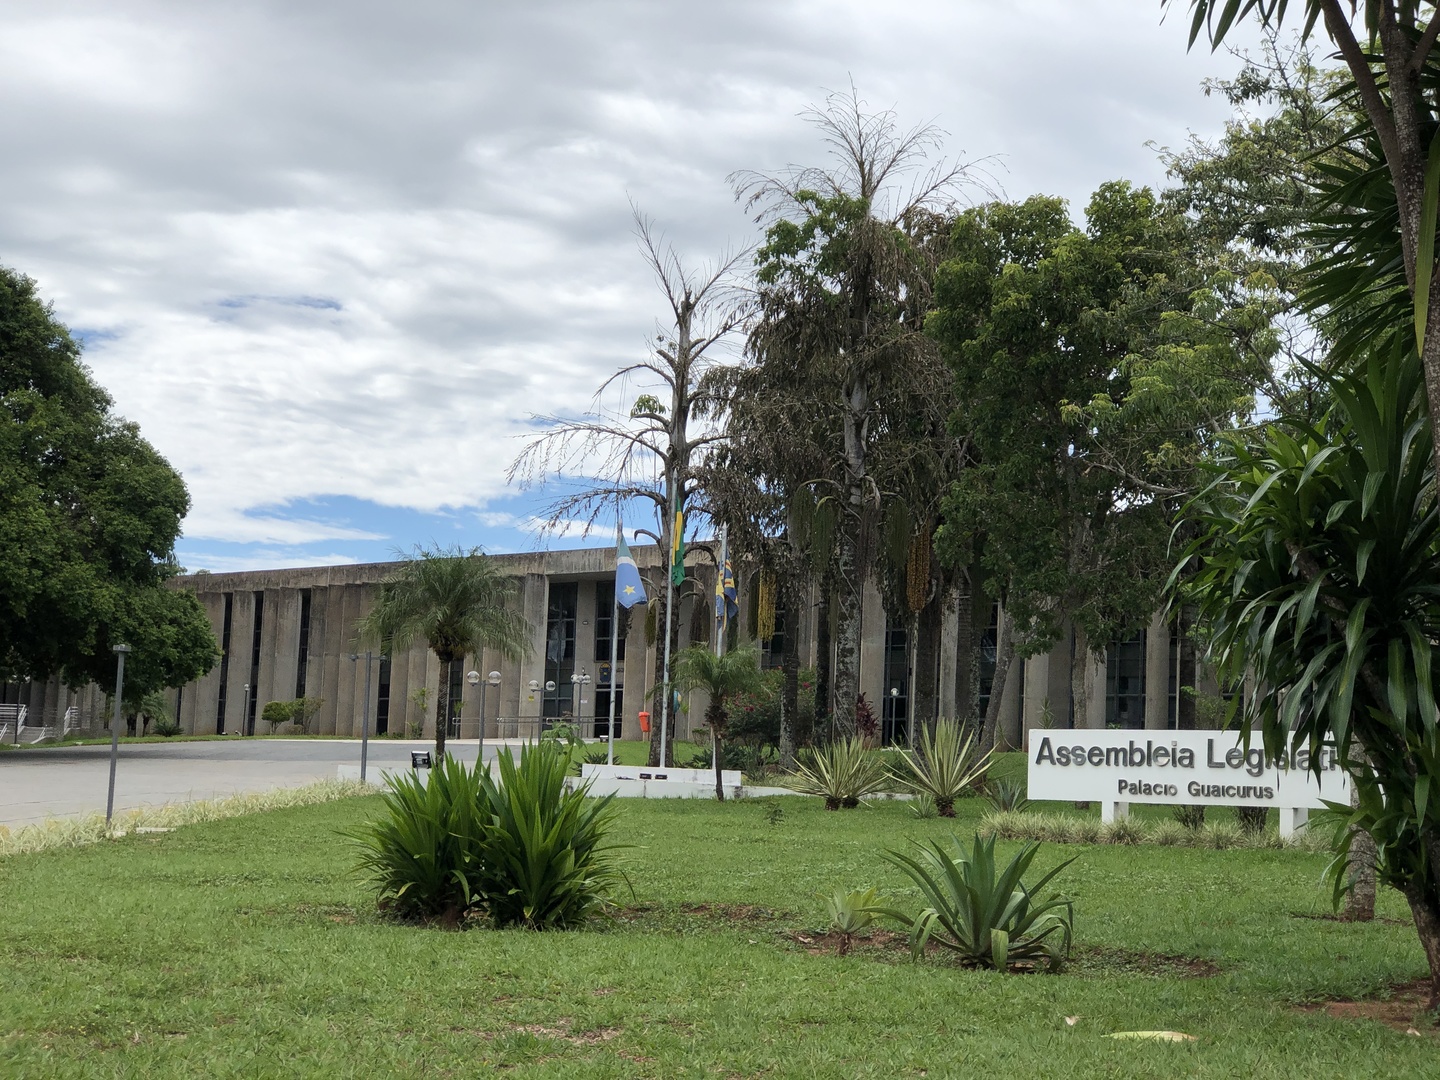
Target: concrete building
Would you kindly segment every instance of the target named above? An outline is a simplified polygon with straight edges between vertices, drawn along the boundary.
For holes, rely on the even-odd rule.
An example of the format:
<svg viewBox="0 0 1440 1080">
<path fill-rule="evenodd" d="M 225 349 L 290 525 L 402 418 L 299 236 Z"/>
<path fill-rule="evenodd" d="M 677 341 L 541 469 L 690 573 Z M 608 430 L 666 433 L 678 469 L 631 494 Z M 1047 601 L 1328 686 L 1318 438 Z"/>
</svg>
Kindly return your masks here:
<svg viewBox="0 0 1440 1080">
<path fill-rule="evenodd" d="M 264 704 L 306 697 L 323 701 L 310 729 L 322 734 L 359 734 L 367 698 L 372 732 L 434 737 L 436 694 L 443 678 L 451 687 L 451 736 L 474 739 L 484 718 L 486 738 L 532 734 L 545 719 L 574 719 L 588 736 L 606 734 L 612 693 L 622 738 L 640 737 L 639 714 L 653 687 L 657 656 L 645 628 L 646 607 L 638 606 L 612 626 L 613 547 L 493 556 L 518 582 L 514 604 L 531 629 L 530 652 L 518 661 L 489 653 L 468 657 L 444 670 L 422 640 L 374 662 L 365 686 L 365 659 L 355 629 L 394 563 L 185 575 L 174 586 L 195 591 L 211 620 L 222 659 L 208 675 L 171 693 L 171 705 L 186 733 L 265 734 Z M 1077 717 L 1071 702 L 1072 642 L 1063 639 L 1051 652 L 1012 665 L 1001 705 L 1001 730 L 1010 745 L 1020 745 L 1024 732 L 1037 727 L 1171 727 L 1180 713 L 1179 685 L 1195 685 L 1195 673 L 1180 677 L 1192 656 L 1158 616 L 1146 630 L 1093 655 L 1086 671 L 1088 707 Z M 885 742 L 905 735 L 911 718 L 912 662 L 909 620 L 891 618 L 876 586 L 864 589 L 861 688 L 880 714 Z M 28 704 L 33 726 L 45 717 L 57 724 L 65 711 L 103 722 L 104 698 L 94 686 L 73 692 L 54 681 L 0 687 L 0 703 Z M 692 575 L 677 607 L 681 646 L 706 630 L 713 587 L 713 556 L 704 543 L 689 548 Z M 812 595 L 797 613 L 777 612 L 776 637 L 761 643 L 764 664 L 779 667 L 785 633 L 797 633 L 802 668 L 816 664 L 816 602 Z M 952 608 L 943 621 L 935 698 L 940 715 L 954 715 L 964 658 L 957 655 L 958 613 Z M 979 670 L 982 706 L 989 694 L 1000 610 L 991 608 L 991 625 L 980 633 Z M 757 575 L 741 572 L 739 638 L 748 640 Z M 677 736 L 685 739 L 702 721 L 704 701 L 691 701 L 675 720 Z M 647 581 L 660 579 L 658 550 L 650 545 L 631 549 Z M 468 672 L 500 672 L 498 687 L 468 685 Z M 619 661 L 610 671 L 610 634 L 621 634 Z"/>
</svg>

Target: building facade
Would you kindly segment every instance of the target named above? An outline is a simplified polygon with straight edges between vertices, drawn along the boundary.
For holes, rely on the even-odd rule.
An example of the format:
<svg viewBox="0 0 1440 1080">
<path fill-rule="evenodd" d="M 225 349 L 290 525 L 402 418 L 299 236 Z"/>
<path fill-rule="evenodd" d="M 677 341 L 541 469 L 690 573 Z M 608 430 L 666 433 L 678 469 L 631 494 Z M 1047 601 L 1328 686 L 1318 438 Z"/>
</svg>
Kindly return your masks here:
<svg viewBox="0 0 1440 1080">
<path fill-rule="evenodd" d="M 638 606 L 612 620 L 615 549 L 607 547 L 492 556 L 517 583 L 513 602 L 530 629 L 529 651 L 517 660 L 490 651 L 444 668 L 422 640 L 399 650 L 357 640 L 356 629 L 395 563 L 188 575 L 175 579 L 174 587 L 193 590 L 209 615 L 222 658 L 205 677 L 169 693 L 171 707 L 186 734 L 265 734 L 264 704 L 306 697 L 320 701 L 310 732 L 358 736 L 367 716 L 371 733 L 433 738 L 441 679 L 450 686 L 449 734 L 459 738 L 494 738 L 532 734 L 548 721 L 575 722 L 587 737 L 608 732 L 612 696 L 620 737 L 640 738 L 639 714 L 652 695 L 657 669 L 655 628 L 646 626 L 647 607 Z M 1013 663 L 1002 696 L 1000 727 L 1006 743 L 1017 747 L 1034 727 L 1174 727 L 1180 722 L 1184 685 L 1218 693 L 1173 629 L 1158 615 L 1144 631 L 1090 655 L 1084 674 L 1084 707 L 1072 703 L 1073 644 L 1067 637 L 1045 654 Z M 873 583 L 863 591 L 861 688 L 878 713 L 885 742 L 904 740 L 912 725 L 913 633 L 908 617 L 892 617 Z M 104 695 L 94 686 L 74 691 L 54 681 L 0 687 L 0 702 L 28 705 L 32 725 L 104 726 Z M 713 592 L 714 555 L 704 543 L 690 546 L 691 578 L 681 590 L 676 612 L 681 646 L 706 634 Z M 777 612 L 775 636 L 759 643 L 764 664 L 779 667 L 785 635 L 796 634 L 802 668 L 816 665 L 816 597 L 811 595 L 794 611 Z M 958 603 L 942 619 L 934 700 L 940 716 L 956 715 L 956 687 L 963 684 Z M 997 633 L 1004 612 L 992 606 L 989 628 L 979 634 L 978 675 L 982 709 L 992 689 Z M 740 573 L 738 639 L 751 640 L 758 574 Z M 679 738 L 687 738 L 702 722 L 705 701 L 696 694 L 673 720 Z M 658 550 L 651 546 L 631 548 L 648 584 L 662 579 Z M 612 635 L 619 634 L 618 662 L 610 668 Z"/>
</svg>

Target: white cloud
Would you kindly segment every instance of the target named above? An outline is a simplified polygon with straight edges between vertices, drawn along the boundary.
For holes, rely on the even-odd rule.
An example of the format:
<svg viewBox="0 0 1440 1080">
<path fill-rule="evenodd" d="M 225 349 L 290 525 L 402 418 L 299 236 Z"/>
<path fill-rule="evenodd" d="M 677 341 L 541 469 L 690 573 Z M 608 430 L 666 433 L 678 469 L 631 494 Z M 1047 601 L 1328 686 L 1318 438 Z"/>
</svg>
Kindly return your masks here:
<svg viewBox="0 0 1440 1080">
<path fill-rule="evenodd" d="M 660 305 L 631 237 L 630 197 L 698 259 L 754 237 L 723 180 L 732 170 L 817 160 L 823 149 L 797 111 L 852 79 L 875 106 L 896 105 L 907 123 L 933 119 L 950 132 L 951 154 L 1002 155 L 1010 194 L 1044 191 L 1082 200 L 1104 178 L 1161 179 L 1146 139 L 1178 144 L 1189 128 L 1216 129 L 1224 104 L 1200 95 L 1199 79 L 1235 65 L 1185 48 L 1183 19 L 1159 27 L 1156 5 L 1123 0 L 878 4 L 736 1 L 703 5 L 577 1 L 516 5 L 364 0 L 300 5 L 262 0 L 219 6 L 166 1 L 37 0 L 7 4 L 0 15 L 0 261 L 35 275 L 63 318 L 92 335 L 88 359 L 121 408 L 185 474 L 195 502 L 187 536 L 263 545 L 279 559 L 286 545 L 379 538 L 380 533 L 288 517 L 287 503 L 339 495 L 420 511 L 481 507 L 505 493 L 504 475 L 530 414 L 580 411 L 606 373 L 639 355 Z M 495 525 L 526 527 L 524 512 Z"/>
</svg>

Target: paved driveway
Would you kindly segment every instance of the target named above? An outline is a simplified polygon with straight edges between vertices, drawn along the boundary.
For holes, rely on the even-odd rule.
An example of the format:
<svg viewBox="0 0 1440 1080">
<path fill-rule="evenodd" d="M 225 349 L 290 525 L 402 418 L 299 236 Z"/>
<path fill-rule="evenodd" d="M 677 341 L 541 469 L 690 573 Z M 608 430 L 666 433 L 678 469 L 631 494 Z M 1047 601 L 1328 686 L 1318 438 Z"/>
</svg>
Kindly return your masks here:
<svg viewBox="0 0 1440 1080">
<path fill-rule="evenodd" d="M 359 766 L 360 740 L 237 738 L 228 740 L 120 745 L 116 784 L 116 810 L 212 797 L 304 785 L 320 779 L 335 779 L 340 764 Z M 0 823 L 11 826 L 93 811 L 104 813 L 108 781 L 109 746 L 85 746 L 0 752 Z M 369 742 L 370 769 L 409 768 L 410 750 L 431 748 L 431 743 L 384 739 Z M 477 742 L 451 740 L 449 751 L 466 762 L 476 760 Z M 497 749 L 487 742 L 486 758 L 492 758 Z"/>
</svg>

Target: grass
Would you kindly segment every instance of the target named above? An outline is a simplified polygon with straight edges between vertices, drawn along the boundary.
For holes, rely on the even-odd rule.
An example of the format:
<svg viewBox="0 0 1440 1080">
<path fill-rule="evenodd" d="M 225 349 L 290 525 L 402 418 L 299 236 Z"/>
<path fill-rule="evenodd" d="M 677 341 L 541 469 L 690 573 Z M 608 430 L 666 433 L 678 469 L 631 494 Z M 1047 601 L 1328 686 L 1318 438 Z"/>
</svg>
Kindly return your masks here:
<svg viewBox="0 0 1440 1080">
<path fill-rule="evenodd" d="M 22 1076 L 468 1076 L 499 1068 L 516 1077 L 892 1076 L 1143 1077 L 1364 1077 L 1433 1075 L 1437 1040 L 1404 1036 L 1376 1024 L 1297 1012 L 1292 1005 L 1329 996 L 1362 996 L 1423 974 L 1424 963 L 1399 897 L 1383 894 L 1380 923 L 1355 925 L 1298 917 L 1328 911 L 1317 882 L 1325 856 L 1296 851 L 1046 846 L 1036 867 L 1079 853 L 1059 882 L 1076 901 L 1077 961 L 1071 974 L 1004 976 L 928 961 L 912 966 L 899 950 L 814 955 L 796 935 L 825 928 L 824 893 L 873 885 L 907 905 L 915 896 L 878 855 L 888 844 L 974 830 L 984 803 L 962 800 L 958 822 L 916 821 L 900 803 L 829 814 L 813 799 L 624 802 L 618 824 L 632 890 L 616 923 L 569 935 L 475 930 L 459 934 L 386 923 L 351 868 L 355 857 L 339 833 L 379 809 L 373 796 L 222 820 L 80 848 L 0 859 L 0 972 L 0 1074 Z M 1199 1036 L 1195 1044 L 1128 1044 L 1102 1038 L 1115 1030 L 1173 1028 Z M 1218 975 L 1188 979 L 1180 957 L 1215 967 Z"/>
</svg>

